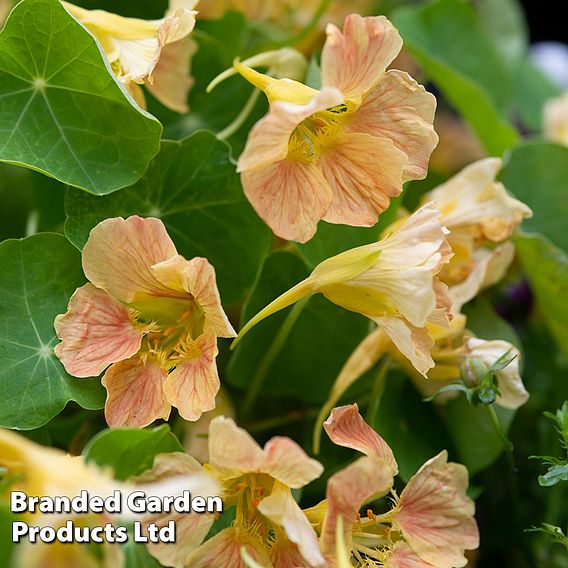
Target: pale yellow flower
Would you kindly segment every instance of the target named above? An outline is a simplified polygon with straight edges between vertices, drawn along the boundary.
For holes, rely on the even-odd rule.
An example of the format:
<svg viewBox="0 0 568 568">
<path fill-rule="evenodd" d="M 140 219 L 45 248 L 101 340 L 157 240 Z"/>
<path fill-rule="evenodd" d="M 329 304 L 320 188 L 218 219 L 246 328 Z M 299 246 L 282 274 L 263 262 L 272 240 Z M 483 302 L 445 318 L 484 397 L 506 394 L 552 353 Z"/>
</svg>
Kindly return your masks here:
<svg viewBox="0 0 568 568">
<path fill-rule="evenodd" d="M 546 102 L 544 109 L 544 114 L 543 125 L 545 138 L 561 144 L 568 145 L 568 92 Z"/>
</svg>

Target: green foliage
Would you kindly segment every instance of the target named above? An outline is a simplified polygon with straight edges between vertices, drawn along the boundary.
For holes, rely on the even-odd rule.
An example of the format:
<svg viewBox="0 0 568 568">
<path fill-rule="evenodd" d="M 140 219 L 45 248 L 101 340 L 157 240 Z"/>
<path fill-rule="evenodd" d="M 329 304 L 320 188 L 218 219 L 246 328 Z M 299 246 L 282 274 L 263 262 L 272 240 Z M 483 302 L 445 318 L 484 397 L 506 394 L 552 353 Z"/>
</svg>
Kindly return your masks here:
<svg viewBox="0 0 568 568">
<path fill-rule="evenodd" d="M 0 160 L 38 170 L 63 182 L 99 194 L 105 194 L 131 184 L 142 175 L 150 159 L 158 151 L 161 126 L 157 120 L 139 109 L 111 73 L 98 45 L 91 35 L 71 17 L 57 0 L 23 0 L 13 11 L 0 37 L 0 130 L 2 137 L 0 144 Z"/>
<path fill-rule="evenodd" d="M 106 430 L 96 435 L 89 443 L 83 453 L 87 462 L 93 461 L 100 466 L 110 466 L 116 479 L 125 480 L 140 474 L 146 470 L 151 468 L 156 454 L 184 451 L 177 438 L 170 431 L 169 426 L 165 424 L 153 429 L 116 428 L 111 430 Z"/>
<path fill-rule="evenodd" d="M 68 299 L 78 286 L 84 284 L 79 253 L 60 235 L 44 233 L 21 240 L 7 240 L 0 244 L 0 352 L 0 380 L 3 390 L 0 400 L 0 425 L 4 427 L 30 429 L 42 426 L 61 411 L 69 401 L 74 400 L 85 408 L 94 409 L 102 408 L 104 401 L 103 390 L 97 379 L 79 379 L 69 376 L 53 353 L 53 349 L 57 342 L 53 325 L 56 316 L 66 311 Z"/>
<path fill-rule="evenodd" d="M 230 159 L 227 145 L 208 132 L 199 132 L 179 142 L 164 141 L 160 152 L 152 162 L 142 179 L 134 185 L 111 195 L 100 197 L 91 196 L 82 192 L 68 191 L 66 198 L 67 219 L 65 232 L 71 242 L 81 248 L 87 240 L 90 230 L 99 222 L 108 217 L 135 215 L 158 217 L 162 220 L 181 254 L 189 259 L 195 256 L 204 256 L 215 266 L 223 302 L 230 304 L 239 300 L 247 288 L 251 286 L 268 249 L 270 232 L 257 217 L 243 194 L 238 176 Z"/>
</svg>

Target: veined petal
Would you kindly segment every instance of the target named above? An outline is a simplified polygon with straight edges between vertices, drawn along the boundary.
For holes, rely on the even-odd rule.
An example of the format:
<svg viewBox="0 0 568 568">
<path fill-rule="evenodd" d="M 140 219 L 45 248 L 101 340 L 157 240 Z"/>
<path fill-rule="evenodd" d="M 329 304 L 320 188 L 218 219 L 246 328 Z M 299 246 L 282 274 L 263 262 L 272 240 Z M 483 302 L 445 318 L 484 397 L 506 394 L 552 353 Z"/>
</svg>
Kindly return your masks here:
<svg viewBox="0 0 568 568">
<path fill-rule="evenodd" d="M 497 398 L 496 403 L 503 407 L 513 409 L 518 408 L 527 402 L 529 394 L 525 388 L 519 370 L 519 365 L 520 353 L 518 349 L 507 341 L 499 340 L 488 341 L 475 338 L 471 338 L 465 341 L 469 356 L 481 359 L 489 368 L 501 357 L 508 353 L 507 358 L 514 358 L 506 367 L 496 373 L 500 393 Z"/>
<path fill-rule="evenodd" d="M 97 376 L 110 364 L 129 358 L 138 352 L 140 348 L 143 332 L 136 328 L 130 316 L 128 309 L 106 292 L 89 283 L 77 289 L 70 299 L 67 312 L 56 317 L 54 326 L 61 343 L 55 347 L 54 352 L 61 361 L 69 374 L 79 377 Z"/>
<path fill-rule="evenodd" d="M 295 442 L 289 438 L 277 436 L 268 441 L 264 447 L 264 461 L 262 467 L 262 472 L 268 474 L 286 486 L 292 488 L 301 488 L 320 476 L 323 472 L 323 466 L 317 461 L 309 457 L 301 447 Z"/>
<path fill-rule="evenodd" d="M 384 561 L 384 568 L 436 568 L 433 565 L 423 560 L 415 554 L 411 547 L 403 541 L 399 541 L 394 546 L 390 553 Z"/>
<path fill-rule="evenodd" d="M 305 242 L 311 239 L 316 232 L 317 224 L 324 216 L 332 201 L 332 192 L 321 172 L 313 162 L 305 162 L 289 159 L 284 159 L 260 169 L 244 171 L 241 175 L 244 192 L 258 214 L 276 235 L 284 239 Z"/>
<path fill-rule="evenodd" d="M 463 551 L 477 548 L 479 544 L 479 533 L 474 517 L 474 504 L 466 494 L 468 483 L 468 476 L 466 468 L 459 464 L 447 463 L 447 452 L 443 451 L 423 465 L 420 469 L 410 480 L 401 494 L 398 506 L 393 515 L 394 526 L 401 531 L 405 539 L 416 554 L 421 558 L 439 568 L 463 567 L 468 563 Z"/>
<path fill-rule="evenodd" d="M 105 418 L 110 427 L 118 427 L 122 426 L 142 428 L 150 424 L 155 420 L 161 418 L 167 421 L 171 408 L 163 392 L 163 385 L 167 375 L 167 371 L 163 369 L 157 360 L 150 356 L 137 356 L 128 360 L 113 364 L 104 375 L 102 382 L 107 391 L 107 399 L 105 405 Z"/>
<path fill-rule="evenodd" d="M 343 96 L 336 88 L 326 88 L 318 92 L 305 104 L 301 104 L 279 101 L 273 102 L 267 115 L 256 123 L 250 131 L 245 147 L 238 161 L 237 172 L 244 172 L 263 168 L 274 163 L 285 159 L 288 154 L 290 137 L 297 126 L 307 118 L 316 113 L 336 106 L 343 103 Z"/>
<path fill-rule="evenodd" d="M 391 198 L 399 195 L 402 191 L 403 173 L 407 158 L 406 154 L 396 148 L 391 140 L 360 133 L 347 133 L 323 148 L 319 163 L 322 172 L 333 193 L 332 202 L 323 219 L 331 223 L 344 224 L 356 226 L 371 226 L 376 223 L 380 214 L 388 208 Z"/>
<path fill-rule="evenodd" d="M 326 494 L 328 509 L 324 519 L 320 540 L 323 552 L 327 555 L 334 555 L 336 548 L 336 530 L 338 518 L 342 518 L 343 534 L 347 550 L 351 549 L 352 535 L 352 526 L 362 505 L 366 502 L 384 495 L 391 489 L 393 482 L 392 467 L 385 461 L 375 457 L 363 456 L 345 468 L 334 474 L 328 479 Z"/>
<path fill-rule="evenodd" d="M 398 466 L 393 453 L 386 441 L 373 429 L 367 424 L 360 414 L 357 404 L 353 404 L 334 408 L 324 424 L 324 429 L 332 441 L 338 445 L 356 450 L 368 456 L 373 456 L 385 461 L 391 468 L 393 477 L 398 474 Z"/>
<path fill-rule="evenodd" d="M 278 539 L 272 547 L 270 556 L 273 568 L 304 568 L 306 565 L 306 560 L 301 554 L 297 545 L 287 539 Z"/>
<path fill-rule="evenodd" d="M 176 365 L 175 369 L 167 376 L 163 386 L 164 394 L 170 404 L 176 407 L 183 418 L 190 421 L 195 421 L 205 412 L 211 410 L 215 407 L 215 397 L 219 389 L 220 385 L 215 359 L 218 353 L 216 334 L 209 328 L 204 333 L 191 343 L 186 354 Z"/>
<path fill-rule="evenodd" d="M 404 171 L 403 181 L 424 178 L 427 173 L 430 156 L 438 142 L 438 137 L 433 127 L 433 123 L 436 106 L 436 98 L 428 92 L 405 72 L 390 69 L 384 75 L 376 87 L 365 96 L 361 105 L 353 114 L 346 126 L 346 131 L 366 133 L 381 138 L 387 138 L 393 141 L 395 147 L 404 152 L 408 159 Z"/>
<path fill-rule="evenodd" d="M 209 464 L 216 468 L 235 471 L 236 473 L 261 471 L 265 456 L 263 451 L 254 439 L 243 429 L 238 427 L 232 419 L 220 416 L 212 420 L 209 431 Z"/>
<path fill-rule="evenodd" d="M 382 317 L 373 318 L 377 325 L 383 329 L 400 352 L 403 355 L 407 358 L 417 371 L 426 377 L 428 370 L 435 366 L 434 362 L 431 356 L 431 351 L 434 345 L 434 341 L 430 336 L 426 328 L 419 328 L 413 325 L 402 317 L 391 317 L 386 316 Z"/>
<path fill-rule="evenodd" d="M 152 270 L 152 266 L 178 254 L 161 220 L 153 218 L 142 218 L 138 216 L 132 216 L 125 219 L 119 217 L 104 220 L 93 228 L 83 250 L 82 257 L 83 269 L 88 279 L 96 286 L 103 289 L 116 298 L 127 303 L 131 302 L 137 294 L 152 294 L 161 295 L 169 293 L 167 288 L 157 280 Z"/>
<path fill-rule="evenodd" d="M 186 559 L 186 566 L 193 568 L 219 568 L 220 559 L 222 559 L 222 564 L 234 568 L 248 568 L 241 556 L 241 547 L 245 547 L 249 556 L 264 568 L 273 568 L 267 552 L 236 527 L 233 527 L 222 530 L 203 544 Z"/>
<path fill-rule="evenodd" d="M 207 323 L 218 337 L 234 337 L 236 333 L 229 321 L 223 309 L 216 281 L 215 269 L 206 258 L 196 257 L 188 261 L 180 255 L 175 255 L 167 260 L 153 266 L 152 271 L 156 278 L 166 287 L 179 292 L 191 294 L 203 312 Z"/>
<path fill-rule="evenodd" d="M 328 24 L 327 31 L 327 38 L 322 52 L 321 65 L 323 86 L 335 86 L 349 99 L 358 100 L 377 83 L 381 76 L 400 51 L 402 44 L 402 40 L 397 30 L 384 16 L 374 17 L 362 17 L 357 14 L 352 14 L 345 19 L 343 34 L 334 24 Z"/>
<path fill-rule="evenodd" d="M 311 525 L 299 506 L 294 499 L 289 488 L 277 481 L 270 495 L 262 500 L 258 506 L 258 511 L 278 525 L 283 527 L 289 539 L 297 545 L 302 556 L 310 566 L 324 566 L 325 561 L 319 547 L 317 536 Z"/>
</svg>

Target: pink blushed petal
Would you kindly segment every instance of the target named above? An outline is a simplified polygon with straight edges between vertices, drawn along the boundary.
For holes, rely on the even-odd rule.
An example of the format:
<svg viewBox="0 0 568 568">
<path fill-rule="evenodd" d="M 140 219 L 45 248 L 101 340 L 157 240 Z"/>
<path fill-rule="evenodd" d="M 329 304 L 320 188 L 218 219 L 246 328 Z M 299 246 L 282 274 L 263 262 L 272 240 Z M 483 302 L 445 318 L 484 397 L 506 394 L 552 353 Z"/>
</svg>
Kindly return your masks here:
<svg viewBox="0 0 568 568">
<path fill-rule="evenodd" d="M 218 337 L 234 337 L 236 333 L 229 321 L 223 309 L 216 281 L 216 276 L 214 268 L 205 258 L 196 257 L 188 261 L 180 255 L 176 255 L 167 260 L 152 267 L 153 272 L 157 279 L 170 289 L 191 294 L 203 312 L 206 321 Z"/>
<path fill-rule="evenodd" d="M 82 254 L 83 269 L 88 279 L 96 286 L 103 289 L 116 298 L 127 303 L 131 302 L 137 294 L 163 294 L 168 292 L 156 278 L 151 270 L 152 266 L 178 254 L 161 220 L 153 218 L 142 218 L 135 215 L 126 219 L 120 218 L 106 219 L 93 228 Z"/>
<path fill-rule="evenodd" d="M 399 541 L 395 545 L 384 563 L 384 568 L 435 568 L 433 565 L 423 560 L 415 554 L 411 547 L 403 541 Z"/>
<path fill-rule="evenodd" d="M 268 568 L 272 567 L 268 554 L 253 541 L 236 527 L 223 530 L 208 540 L 189 556 L 186 560 L 185 566 L 193 568 L 218 568 L 221 566 L 225 566 L 233 568 L 248 568 L 241 556 L 241 549 L 244 545 L 249 555 L 249 556 L 261 566 Z"/>
<path fill-rule="evenodd" d="M 127 308 L 104 291 L 89 283 L 76 290 L 69 302 L 67 313 L 57 316 L 54 325 L 57 335 L 62 342 L 55 347 L 55 353 L 69 374 L 79 377 L 97 376 L 110 364 L 129 358 L 139 351 L 143 333 L 136 329 Z"/>
<path fill-rule="evenodd" d="M 373 457 L 365 456 L 360 458 L 347 467 L 332 475 L 328 480 L 326 494 L 328 509 L 324 519 L 321 536 L 322 549 L 325 554 L 334 554 L 336 549 L 336 531 L 338 518 L 341 516 L 345 542 L 347 549 L 351 548 L 353 524 L 356 520 L 359 510 L 364 503 L 384 495 L 391 489 L 393 482 L 392 468 L 386 461 Z"/>
<path fill-rule="evenodd" d="M 289 539 L 297 545 L 303 558 L 307 561 L 310 566 L 321 566 L 326 563 L 320 550 L 316 533 L 305 515 L 294 499 L 289 488 L 280 483 L 276 483 L 272 493 L 258 504 L 258 511 L 277 525 L 283 527 Z"/>
<path fill-rule="evenodd" d="M 254 125 L 249 134 L 246 145 L 238 161 L 238 172 L 243 172 L 261 169 L 286 158 L 289 148 L 289 140 L 295 128 L 305 119 L 316 113 L 333 107 L 343 103 L 343 96 L 337 89 L 329 88 L 319 92 L 305 105 L 279 101 L 273 103 L 268 114 Z"/>
<path fill-rule="evenodd" d="M 374 430 L 367 424 L 359 412 L 357 404 L 354 404 L 335 408 L 331 412 L 330 417 L 325 421 L 323 426 L 331 440 L 336 444 L 345 447 L 351 448 L 370 456 L 374 456 L 383 459 L 391 466 L 393 475 L 398 474 L 398 466 L 391 449 L 384 439 Z"/>
<path fill-rule="evenodd" d="M 198 420 L 203 412 L 211 410 L 215 407 L 215 397 L 220 388 L 220 384 L 215 359 L 218 353 L 216 335 L 210 330 L 206 330 L 198 339 L 194 341 L 183 359 L 177 363 L 175 368 L 168 376 L 164 384 L 164 394 L 170 404 L 176 407 L 183 418 L 190 421 Z"/>
<path fill-rule="evenodd" d="M 428 370 L 434 367 L 434 363 L 431 356 L 431 351 L 434 345 L 434 341 L 430 336 L 426 328 L 419 328 L 413 325 L 402 317 L 377 317 L 372 319 L 385 331 L 397 348 L 410 362 L 419 373 L 426 377 Z"/>
<path fill-rule="evenodd" d="M 317 166 L 312 162 L 304 162 L 293 160 L 283 160 L 262 169 L 242 172 L 241 178 L 245 194 L 258 214 L 276 235 L 284 239 L 305 242 L 311 239 L 316 231 L 318 222 L 324 217 L 330 206 L 332 199 L 332 192 L 326 180 Z"/>
<path fill-rule="evenodd" d="M 343 34 L 335 25 L 329 24 L 327 28 L 327 39 L 322 52 L 321 64 L 323 85 L 336 87 L 348 98 L 356 100 L 373 87 L 390 64 L 402 49 L 402 40 L 397 30 L 384 16 L 374 17 L 364 17 L 354 14 L 347 17 L 344 24 Z"/>
<path fill-rule="evenodd" d="M 317 461 L 309 457 L 301 447 L 291 439 L 284 437 L 274 437 L 265 444 L 264 449 L 265 458 L 262 467 L 262 472 L 268 474 L 288 487 L 295 488 L 301 488 L 319 477 L 323 472 L 323 466 Z"/>
<path fill-rule="evenodd" d="M 375 88 L 365 97 L 361 106 L 356 110 L 345 129 L 350 132 L 360 132 L 392 140 L 395 146 L 408 156 L 403 181 L 424 178 L 427 172 L 430 156 L 438 142 L 438 137 L 433 128 L 433 123 L 436 106 L 436 99 L 406 73 L 398 70 L 390 70 L 381 79 Z"/>
<path fill-rule="evenodd" d="M 329 223 L 346 224 L 356 226 L 371 226 L 376 223 L 380 214 L 388 208 L 391 198 L 398 196 L 402 192 L 403 173 L 407 158 L 406 154 L 396 148 L 391 140 L 360 133 L 351 133 L 343 136 L 323 149 L 319 164 L 333 194 L 332 202 L 324 217 Z"/>
<path fill-rule="evenodd" d="M 306 561 L 300 552 L 297 545 L 288 540 L 282 539 L 278 539 L 273 546 L 271 550 L 271 560 L 273 568 L 304 568 L 306 565 Z"/>
<path fill-rule="evenodd" d="M 163 393 L 163 384 L 168 373 L 159 365 L 158 361 L 149 357 L 137 357 L 114 364 L 107 370 L 101 382 L 107 391 L 107 398 L 105 406 L 105 418 L 110 427 L 145 427 L 157 419 L 168 419 L 171 408 Z"/>
<path fill-rule="evenodd" d="M 459 464 L 447 463 L 447 452 L 443 451 L 423 465 L 420 469 L 410 480 L 401 494 L 399 504 L 394 516 L 395 525 L 402 533 L 409 545 L 420 558 L 440 568 L 466 567 L 467 561 L 463 551 L 477 548 L 479 544 L 479 532 L 474 516 L 474 504 L 466 494 L 468 483 L 468 476 L 466 468 Z"/>
<path fill-rule="evenodd" d="M 259 472 L 264 462 L 264 452 L 254 439 L 243 429 L 238 427 L 232 419 L 224 417 L 217 417 L 212 420 L 209 431 L 209 464 L 216 468 L 231 470 L 235 472 Z"/>
</svg>

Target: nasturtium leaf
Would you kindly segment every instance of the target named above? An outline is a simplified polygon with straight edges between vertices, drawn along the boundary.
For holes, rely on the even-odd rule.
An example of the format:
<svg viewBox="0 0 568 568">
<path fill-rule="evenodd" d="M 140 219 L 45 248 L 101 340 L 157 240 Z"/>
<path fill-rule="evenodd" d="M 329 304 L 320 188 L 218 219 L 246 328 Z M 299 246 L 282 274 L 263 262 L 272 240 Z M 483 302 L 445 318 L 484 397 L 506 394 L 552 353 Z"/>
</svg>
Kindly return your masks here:
<svg viewBox="0 0 568 568">
<path fill-rule="evenodd" d="M 566 228 L 566 220 L 568 216 L 568 201 L 566 197 L 568 193 L 568 147 L 544 141 L 531 141 L 523 144 L 514 149 L 500 176 L 502 181 L 509 191 L 516 197 L 527 204 L 534 212 L 533 217 L 524 221 L 522 227 L 523 231 L 541 233 L 562 249 L 568 252 L 568 232 Z"/>
<path fill-rule="evenodd" d="M 160 152 L 152 162 L 142 179 L 132 186 L 110 195 L 99 197 L 69 190 L 66 197 L 67 222 L 64 230 L 71 242 L 81 248 L 87 240 L 90 231 L 98 222 L 110 217 L 136 215 L 161 218 L 180 252 L 189 259 L 195 256 L 205 256 L 215 267 L 223 301 L 230 304 L 239 300 L 247 288 L 251 286 L 268 250 L 270 239 L 270 232 L 253 211 L 242 191 L 239 178 L 230 159 L 228 146 L 209 132 L 201 131 L 181 141 L 164 141 Z"/>
<path fill-rule="evenodd" d="M 400 373 L 396 372 L 390 372 L 387 377 L 384 391 L 382 395 L 376 416 L 374 427 L 392 448 L 399 466 L 399 474 L 405 482 L 415 473 L 424 462 L 433 457 L 444 449 L 451 450 L 451 442 L 442 420 L 436 412 L 435 405 L 424 401 L 409 379 Z"/>
<path fill-rule="evenodd" d="M 42 426 L 59 413 L 69 401 L 75 401 L 84 408 L 99 409 L 104 405 L 104 391 L 98 379 L 79 379 L 67 375 L 62 365 L 52 351 L 58 341 L 53 326 L 56 315 L 66 312 L 68 301 L 75 289 L 84 283 L 79 253 L 62 235 L 43 233 L 20 240 L 7 240 L 0 244 L 0 359 L 0 382 L 2 389 L 0 400 L 0 426 L 21 429 L 32 429 Z"/>
<path fill-rule="evenodd" d="M 250 389 L 259 379 L 262 383 L 261 395 L 280 396 L 290 396 L 311 404 L 322 404 L 327 398 L 330 389 L 341 368 L 353 350 L 369 330 L 369 323 L 366 318 L 338 307 L 317 293 L 302 306 L 298 304 L 269 317 L 254 328 L 244 337 L 231 360 L 228 369 L 228 380 L 234 385 L 243 389 Z M 272 254 L 267 260 L 245 307 L 242 322 L 244 323 L 277 296 L 307 276 L 309 271 L 302 259 L 288 251 L 279 251 Z M 287 333 L 281 333 L 282 328 L 288 328 Z"/>
<path fill-rule="evenodd" d="M 98 44 L 85 28 L 71 17 L 58 0 L 23 0 L 14 8 L 0 36 L 0 160 L 35 169 L 66 183 L 97 194 L 105 194 L 131 184 L 140 177 L 159 148 L 161 125 L 155 118 L 138 108 L 114 76 Z"/>
<path fill-rule="evenodd" d="M 568 357 L 568 303 L 566 299 L 568 295 L 568 254 L 556 247 L 540 235 L 525 235 L 514 238 L 519 258 L 525 274 L 529 281 L 532 291 L 536 298 L 537 304 L 552 335 L 555 339 L 561 351 Z"/>
<path fill-rule="evenodd" d="M 517 141 L 518 134 L 503 115 L 512 96 L 512 78 L 489 34 L 482 27 L 479 16 L 467 0 L 438 0 L 427 4 L 401 7 L 392 17 L 404 40 L 406 47 L 419 61 L 428 77 L 436 83 L 450 103 L 459 111 L 470 124 L 489 153 L 495 155 L 500 155 Z"/>
<path fill-rule="evenodd" d="M 124 568 L 161 568 L 162 566 L 157 560 L 152 557 L 143 543 L 134 542 L 132 533 L 129 539 L 125 544 L 121 546 L 121 550 L 124 555 Z"/>
<path fill-rule="evenodd" d="M 89 443 L 83 453 L 87 462 L 94 462 L 101 466 L 108 466 L 112 467 L 115 479 L 124 480 L 137 475 L 152 467 L 155 456 L 161 453 L 180 452 L 185 451 L 166 423 L 153 429 L 142 429 L 120 428 L 105 430 L 96 435 Z"/>
</svg>

